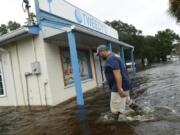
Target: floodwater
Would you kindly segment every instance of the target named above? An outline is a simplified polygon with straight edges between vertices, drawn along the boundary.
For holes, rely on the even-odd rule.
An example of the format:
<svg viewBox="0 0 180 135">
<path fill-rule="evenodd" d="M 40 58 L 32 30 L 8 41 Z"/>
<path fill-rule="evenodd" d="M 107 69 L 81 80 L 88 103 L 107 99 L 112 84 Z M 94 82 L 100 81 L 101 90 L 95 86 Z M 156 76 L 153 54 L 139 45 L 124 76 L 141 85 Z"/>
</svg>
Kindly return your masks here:
<svg viewBox="0 0 180 135">
<path fill-rule="evenodd" d="M 65 104 L 50 108 L 44 108 L 38 107 L 29 109 L 25 107 L 26 108 L 0 108 L 0 135 L 180 135 L 180 62 L 175 62 L 177 63 L 161 64 L 154 65 L 150 68 L 137 73 L 136 78 L 132 79 L 133 89 L 131 95 L 135 102 L 139 104 L 140 106 L 145 107 L 153 108 L 154 110 L 153 115 L 155 120 L 145 121 L 127 121 L 117 122 L 102 121 L 101 116 L 109 112 L 109 94 L 108 87 L 95 89 L 85 95 L 85 107 L 83 112 L 83 108 L 79 109 L 76 105 L 75 100 Z"/>
</svg>

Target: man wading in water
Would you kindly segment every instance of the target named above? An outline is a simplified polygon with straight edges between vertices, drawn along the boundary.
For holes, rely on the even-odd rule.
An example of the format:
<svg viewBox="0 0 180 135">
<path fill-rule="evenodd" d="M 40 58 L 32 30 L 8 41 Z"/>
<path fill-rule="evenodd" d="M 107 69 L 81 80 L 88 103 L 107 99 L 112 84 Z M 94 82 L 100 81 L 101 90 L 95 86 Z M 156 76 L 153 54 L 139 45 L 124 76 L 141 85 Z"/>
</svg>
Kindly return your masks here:
<svg viewBox="0 0 180 135">
<path fill-rule="evenodd" d="M 135 104 L 134 104 L 130 98 L 129 93 L 130 88 L 131 90 L 131 85 L 129 77 L 126 69 L 124 64 L 119 57 L 115 56 L 115 54 L 108 50 L 106 46 L 104 45 L 100 45 L 97 49 L 97 56 L 99 56 L 105 60 L 106 60 L 104 67 L 104 70 L 107 81 L 111 90 L 111 94 L 110 107 L 112 113 L 111 118 L 117 120 L 119 116 L 119 114 L 123 114 L 125 110 L 126 105 L 136 111 L 142 109 Z"/>
</svg>

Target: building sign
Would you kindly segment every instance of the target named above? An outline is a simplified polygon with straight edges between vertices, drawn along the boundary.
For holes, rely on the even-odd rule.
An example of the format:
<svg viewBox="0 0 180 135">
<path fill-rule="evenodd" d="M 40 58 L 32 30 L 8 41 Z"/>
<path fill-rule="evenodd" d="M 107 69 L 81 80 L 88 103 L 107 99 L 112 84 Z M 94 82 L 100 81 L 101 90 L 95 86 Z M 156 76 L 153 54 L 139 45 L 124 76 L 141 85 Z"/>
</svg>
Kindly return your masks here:
<svg viewBox="0 0 180 135">
<path fill-rule="evenodd" d="M 118 35 L 117 31 L 104 23 L 91 15 L 80 9 L 76 7 L 64 0 L 39 0 L 39 6 L 40 10 L 48 12 L 52 14 L 60 17 L 70 21 L 81 25 L 87 27 L 91 29 L 109 36 L 114 38 L 118 39 Z"/>
<path fill-rule="evenodd" d="M 89 61 L 89 53 L 90 52 L 86 51 L 79 50 L 77 51 L 78 53 L 79 68 L 80 76 L 81 80 L 85 80 L 91 78 L 90 64 Z M 70 84 L 74 82 L 74 78 L 73 74 L 71 61 L 69 49 L 61 49 L 61 54 L 63 65 L 64 77 L 65 81 L 64 79 L 66 85 Z"/>
<path fill-rule="evenodd" d="M 93 17 L 84 12 L 83 12 L 80 10 L 79 9 L 75 9 L 74 13 L 75 15 L 76 21 L 80 24 L 86 26 L 99 32 L 107 34 L 107 28 L 106 24 L 105 24 Z"/>
</svg>

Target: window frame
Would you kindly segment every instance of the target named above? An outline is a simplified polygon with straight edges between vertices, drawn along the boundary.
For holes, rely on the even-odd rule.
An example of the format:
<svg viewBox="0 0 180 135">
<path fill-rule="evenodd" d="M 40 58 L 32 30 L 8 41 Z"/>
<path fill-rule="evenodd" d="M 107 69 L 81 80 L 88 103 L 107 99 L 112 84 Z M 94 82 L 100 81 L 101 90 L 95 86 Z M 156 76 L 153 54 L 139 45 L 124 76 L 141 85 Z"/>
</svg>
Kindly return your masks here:
<svg viewBox="0 0 180 135">
<path fill-rule="evenodd" d="M 89 77 L 87 78 L 85 78 L 81 79 L 81 82 L 84 81 L 91 79 L 93 79 L 92 65 L 91 60 L 91 53 L 89 49 L 85 48 L 77 48 L 77 53 L 78 55 L 78 51 L 84 51 L 88 52 L 87 56 L 88 64 L 87 62 L 88 69 L 88 73 Z M 64 50 L 69 50 L 69 54 L 70 52 L 69 47 L 59 47 L 60 53 L 60 58 L 62 71 L 63 75 L 64 84 L 65 88 L 66 86 L 70 86 L 70 85 L 74 84 L 74 81 L 68 82 L 67 84 L 65 77 L 64 66 L 62 52 Z"/>
<path fill-rule="evenodd" d="M 0 94 L 0 98 L 8 96 L 7 95 L 5 87 L 4 74 L 3 70 L 2 61 L 0 59 L 0 67 L 1 73 L 0 73 L 2 80 L 3 93 L 5 94 L 1 95 Z"/>
</svg>

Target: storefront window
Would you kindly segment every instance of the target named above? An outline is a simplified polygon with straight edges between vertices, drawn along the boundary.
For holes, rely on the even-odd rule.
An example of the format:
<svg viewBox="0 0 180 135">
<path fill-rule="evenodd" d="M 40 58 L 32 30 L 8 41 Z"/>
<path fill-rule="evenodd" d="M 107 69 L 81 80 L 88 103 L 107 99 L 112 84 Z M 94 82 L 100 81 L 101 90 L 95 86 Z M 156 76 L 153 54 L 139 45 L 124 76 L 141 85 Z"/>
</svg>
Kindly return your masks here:
<svg viewBox="0 0 180 135">
<path fill-rule="evenodd" d="M 90 62 L 89 57 L 89 51 L 87 50 L 77 50 L 78 56 L 79 68 L 80 76 L 81 80 L 85 80 L 91 78 Z M 61 50 L 61 55 L 63 63 L 64 76 L 65 82 L 66 85 L 71 84 L 74 82 L 74 78 L 72 69 L 72 65 L 70 55 L 69 49 L 65 48 L 64 48 L 62 49 Z"/>
</svg>

